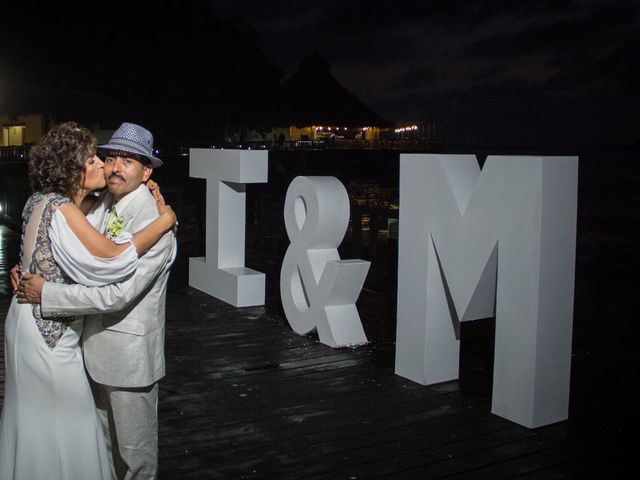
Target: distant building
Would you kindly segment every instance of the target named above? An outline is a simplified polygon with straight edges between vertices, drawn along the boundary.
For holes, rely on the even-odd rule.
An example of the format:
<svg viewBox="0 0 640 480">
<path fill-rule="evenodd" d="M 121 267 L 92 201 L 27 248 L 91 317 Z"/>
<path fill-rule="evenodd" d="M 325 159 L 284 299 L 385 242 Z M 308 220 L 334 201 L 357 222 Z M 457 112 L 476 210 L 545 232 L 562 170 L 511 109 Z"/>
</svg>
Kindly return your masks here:
<svg viewBox="0 0 640 480">
<path fill-rule="evenodd" d="M 390 130 L 391 123 L 383 119 L 339 83 L 331 73 L 329 64 L 319 55 L 313 54 L 302 60 L 297 71 L 282 84 L 278 98 L 271 131 L 258 137 L 256 133 L 251 134 L 251 140 L 294 141 L 322 141 L 326 142 L 353 141 L 377 141 L 382 131 Z"/>
<path fill-rule="evenodd" d="M 114 116 L 126 114 L 122 107 L 116 105 L 102 94 L 45 87 L 3 85 L 0 91 L 0 147 L 25 147 L 36 142 L 47 131 L 57 123 L 72 120 L 92 129 L 100 141 L 106 141 L 110 135 L 111 129 L 119 120 Z M 105 126 L 109 130 L 101 130 Z"/>
<path fill-rule="evenodd" d="M 40 138 L 44 130 L 43 125 L 47 122 L 42 114 L 33 114 L 11 115 L 0 113 L 0 123 L 2 130 L 2 136 L 0 142 L 0 147 L 17 147 L 27 145 L 35 142 Z"/>
</svg>

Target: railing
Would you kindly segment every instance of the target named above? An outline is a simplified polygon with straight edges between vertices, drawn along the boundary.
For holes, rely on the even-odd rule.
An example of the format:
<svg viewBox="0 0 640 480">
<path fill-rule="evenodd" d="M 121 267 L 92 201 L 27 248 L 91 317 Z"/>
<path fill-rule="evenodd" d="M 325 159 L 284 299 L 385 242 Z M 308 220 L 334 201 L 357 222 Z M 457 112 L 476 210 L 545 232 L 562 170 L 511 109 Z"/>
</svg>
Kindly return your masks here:
<svg viewBox="0 0 640 480">
<path fill-rule="evenodd" d="M 410 151 L 419 150 L 427 150 L 436 151 L 444 148 L 444 142 L 440 140 L 424 139 L 384 139 L 372 140 L 350 139 L 326 139 L 324 140 L 294 140 L 282 142 L 271 142 L 267 143 L 269 149 L 290 149 L 294 150 L 317 149 L 347 149 L 358 150 L 381 149 Z"/>
<path fill-rule="evenodd" d="M 263 150 L 380 150 L 413 151 L 440 151 L 446 146 L 442 140 L 424 139 L 365 140 L 353 139 L 328 139 L 326 140 L 302 140 L 268 141 L 224 142 L 219 144 L 193 145 L 191 147 Z M 8 147 L 0 147 L 0 163 L 21 163 L 25 161 L 27 156 L 28 146 L 10 146 Z M 174 146 L 166 149 L 163 153 L 171 155 L 188 155 L 190 147 L 182 146 Z"/>
<path fill-rule="evenodd" d="M 0 163 L 13 163 L 24 162 L 26 158 L 27 152 L 27 146 L 11 146 L 7 147 L 0 147 Z"/>
<path fill-rule="evenodd" d="M 163 153 L 171 155 L 188 155 L 190 147 L 236 149 L 265 150 L 275 151 L 280 150 L 389 150 L 410 152 L 411 151 L 422 151 L 437 152 L 444 149 L 445 144 L 442 140 L 426 139 L 363 140 L 353 139 L 328 139 L 322 140 L 251 141 L 225 142 L 214 144 L 168 147 Z"/>
<path fill-rule="evenodd" d="M 19 227 L 21 223 L 22 210 L 27 199 L 31 192 L 27 174 L 27 165 L 18 148 L 14 147 L 10 147 L 13 151 L 13 156 L 9 156 L 5 147 L 0 150 L 0 193 L 0 221 L 12 224 Z"/>
</svg>

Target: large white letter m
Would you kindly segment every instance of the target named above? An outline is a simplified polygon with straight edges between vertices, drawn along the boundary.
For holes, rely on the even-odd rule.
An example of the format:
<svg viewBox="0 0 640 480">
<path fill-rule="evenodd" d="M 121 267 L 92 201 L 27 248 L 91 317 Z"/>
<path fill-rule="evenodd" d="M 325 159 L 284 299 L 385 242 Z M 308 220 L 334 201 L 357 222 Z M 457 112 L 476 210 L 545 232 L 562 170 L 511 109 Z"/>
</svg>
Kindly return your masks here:
<svg viewBox="0 0 640 480">
<path fill-rule="evenodd" d="M 488 157 L 482 172 L 474 155 L 442 155 L 402 154 L 400 161 L 400 187 L 399 266 L 396 354 L 396 373 L 419 383 L 430 384 L 458 378 L 459 346 L 459 322 L 496 316 L 492 407 L 493 413 L 532 428 L 568 419 L 577 204 L 578 157 Z"/>
</svg>

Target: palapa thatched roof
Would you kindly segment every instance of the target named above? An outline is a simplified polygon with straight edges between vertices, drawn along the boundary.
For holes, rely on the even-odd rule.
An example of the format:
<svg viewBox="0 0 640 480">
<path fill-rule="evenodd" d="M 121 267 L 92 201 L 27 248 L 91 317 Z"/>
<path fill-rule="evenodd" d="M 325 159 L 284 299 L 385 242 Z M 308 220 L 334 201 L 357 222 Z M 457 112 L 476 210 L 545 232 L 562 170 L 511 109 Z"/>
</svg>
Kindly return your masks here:
<svg viewBox="0 0 640 480">
<path fill-rule="evenodd" d="M 281 93 L 281 113 L 288 124 L 300 127 L 314 125 L 341 126 L 355 128 L 367 126 L 372 127 L 389 127 L 389 123 L 374 112 L 336 80 L 330 72 L 331 67 L 319 54 L 312 54 L 301 61 L 297 71 L 283 83 Z"/>
</svg>

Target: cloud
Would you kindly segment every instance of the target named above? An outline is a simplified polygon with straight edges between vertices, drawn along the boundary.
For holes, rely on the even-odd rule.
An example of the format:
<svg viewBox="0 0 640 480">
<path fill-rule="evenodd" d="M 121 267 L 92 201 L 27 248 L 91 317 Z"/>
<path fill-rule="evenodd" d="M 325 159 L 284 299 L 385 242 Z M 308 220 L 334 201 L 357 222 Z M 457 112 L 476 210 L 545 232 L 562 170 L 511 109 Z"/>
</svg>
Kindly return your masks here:
<svg viewBox="0 0 640 480">
<path fill-rule="evenodd" d="M 446 18 L 454 14 L 456 10 L 455 2 L 444 0 L 434 0 L 427 2 L 417 2 L 410 0 L 397 0 L 393 2 L 373 0 L 365 3 L 361 2 L 333 2 L 332 6 L 328 9 L 320 20 L 320 27 L 322 31 L 330 33 L 339 33 L 354 32 L 359 33 L 401 28 L 412 23 Z"/>
<path fill-rule="evenodd" d="M 292 74 L 301 60 L 310 53 L 318 52 L 328 61 L 336 78 L 379 114 L 390 119 L 446 117 L 454 125 L 487 130 L 491 124 L 502 122 L 511 130 L 522 124 L 521 131 L 526 132 L 525 121 L 581 131 L 572 123 L 605 121 L 618 125 L 635 121 L 625 111 L 625 104 L 638 109 L 637 91 L 640 80 L 640 37 L 638 22 L 640 4 L 630 1 L 588 0 L 531 0 L 525 3 L 506 0 L 434 0 L 419 2 L 408 0 L 356 2 L 340 1 L 307 3 L 288 0 L 273 2 L 233 0 L 194 0 L 202 11 L 211 8 L 214 17 L 233 24 L 247 25 L 250 32 L 256 32 L 259 45 L 286 76 Z M 53 65 L 42 61 L 37 49 L 32 47 L 25 63 L 23 57 L 14 59 L 13 64 L 26 63 L 32 73 L 59 69 L 56 56 L 51 56 Z M 9 54 L 22 36 L 8 34 L 5 42 L 0 42 L 0 62 L 8 64 Z M 109 36 L 99 35 L 80 50 L 89 52 L 96 45 L 113 42 Z M 233 45 L 219 42 L 220 58 L 234 51 Z M 39 18 L 49 18 L 56 6 L 40 8 Z M 188 31 L 199 31 L 196 21 L 181 27 Z M 581 112 L 582 118 L 574 120 L 573 112 Z M 17 34 L 26 27 L 22 27 L 13 29 Z M 184 62 L 192 62 L 185 53 Z M 617 120 L 612 112 L 621 113 Z M 218 68 L 226 68 L 222 60 Z M 60 38 L 54 44 L 64 44 Z"/>
<path fill-rule="evenodd" d="M 545 83 L 546 88 L 554 90 L 564 90 L 577 95 L 601 95 L 614 96 L 631 95 L 639 102 L 638 90 L 640 85 L 640 63 L 629 59 L 640 59 L 640 34 L 633 38 L 628 38 L 623 45 L 609 52 L 598 55 L 578 55 L 569 58 L 563 57 L 562 65 L 550 64 L 557 69 L 557 73 L 549 77 Z"/>
<path fill-rule="evenodd" d="M 425 67 L 421 67 L 411 70 L 393 85 L 395 88 L 412 89 L 417 88 L 415 87 L 424 88 L 433 84 L 438 78 L 433 67 L 429 66 Z"/>
<path fill-rule="evenodd" d="M 543 23 L 539 21 L 517 31 L 499 32 L 477 42 L 473 46 L 468 52 L 469 55 L 483 55 L 489 57 L 514 58 L 539 54 L 557 54 L 567 51 L 585 51 L 593 49 L 599 49 L 624 42 L 625 36 L 630 31 L 637 30 L 637 18 L 640 7 L 636 4 L 628 2 L 617 2 L 613 4 L 606 4 L 588 12 L 575 15 L 562 17 L 554 22 Z"/>
<path fill-rule="evenodd" d="M 576 8 L 576 2 L 572 0 L 530 0 L 526 2 L 514 2 L 510 0 L 465 0 L 461 1 L 437 0 L 418 2 L 414 0 L 396 0 L 392 2 L 377 0 L 364 3 L 351 1 L 335 1 L 320 21 L 321 27 L 325 32 L 374 31 L 380 29 L 398 28 L 419 23 L 430 29 L 467 30 L 481 27 L 494 19 L 514 14 L 525 16 L 536 14 L 564 13 Z"/>
</svg>

